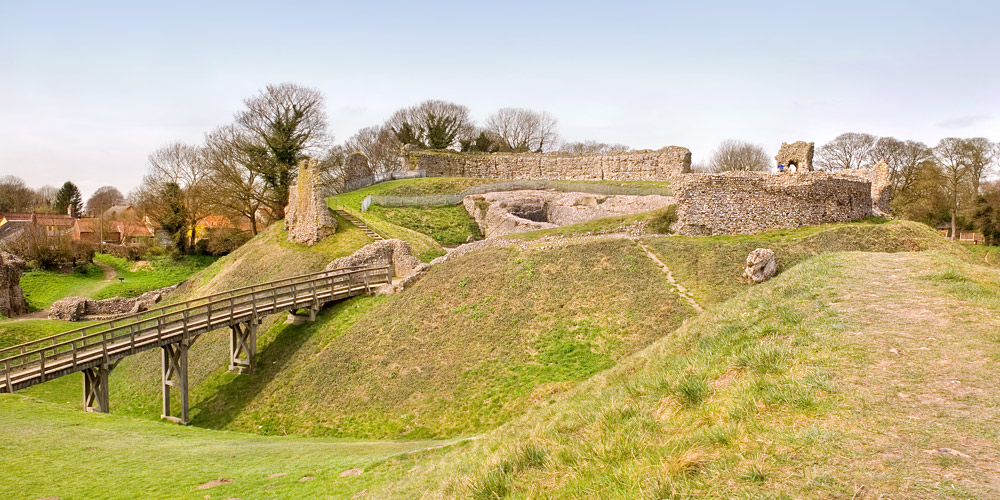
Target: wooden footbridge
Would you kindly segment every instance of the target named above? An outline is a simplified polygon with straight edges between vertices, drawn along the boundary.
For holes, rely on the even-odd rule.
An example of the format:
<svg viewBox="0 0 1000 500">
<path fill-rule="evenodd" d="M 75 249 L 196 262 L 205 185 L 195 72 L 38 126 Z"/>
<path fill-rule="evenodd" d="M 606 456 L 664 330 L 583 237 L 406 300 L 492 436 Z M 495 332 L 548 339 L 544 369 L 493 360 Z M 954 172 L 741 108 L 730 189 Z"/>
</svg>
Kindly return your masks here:
<svg viewBox="0 0 1000 500">
<path fill-rule="evenodd" d="M 351 267 L 303 275 L 236 289 L 148 310 L 0 350 L 0 391 L 12 392 L 76 372 L 83 372 L 83 402 L 85 410 L 107 413 L 109 409 L 108 375 L 124 357 L 159 347 L 162 357 L 163 418 L 180 423 L 188 422 L 188 350 L 201 334 L 221 328 L 230 329 L 230 349 L 229 370 L 239 373 L 253 372 L 255 364 L 257 327 L 266 315 L 307 308 L 311 320 L 325 303 L 371 292 L 375 286 L 391 282 L 393 270 L 390 265 L 371 267 Z M 180 392 L 180 416 L 171 415 L 171 388 Z"/>
</svg>

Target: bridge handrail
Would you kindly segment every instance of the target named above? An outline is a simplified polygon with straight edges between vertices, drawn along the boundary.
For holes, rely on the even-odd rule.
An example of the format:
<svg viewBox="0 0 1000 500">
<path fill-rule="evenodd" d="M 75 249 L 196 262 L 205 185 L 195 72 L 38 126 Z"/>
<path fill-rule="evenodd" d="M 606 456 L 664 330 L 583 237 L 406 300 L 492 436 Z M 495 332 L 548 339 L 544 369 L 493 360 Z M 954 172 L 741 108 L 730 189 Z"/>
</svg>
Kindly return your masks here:
<svg viewBox="0 0 1000 500">
<path fill-rule="evenodd" d="M 60 346 L 71 345 L 82 341 L 81 347 L 87 347 L 86 339 L 102 336 L 102 343 L 123 337 L 106 338 L 108 333 L 127 327 L 131 330 L 134 325 L 140 325 L 140 332 L 142 322 L 156 320 L 160 325 L 169 324 L 166 319 L 174 314 L 207 306 L 211 314 L 211 306 L 223 302 L 230 302 L 250 296 L 262 291 L 271 291 L 274 296 L 279 289 L 294 285 L 314 283 L 323 279 L 354 275 L 361 272 L 365 273 L 388 270 L 389 265 L 368 267 L 362 266 L 354 266 L 296 276 L 259 284 L 242 287 L 155 308 L 125 316 L 9 347 L 0 350 L 0 363 L 5 363 L 15 359 L 49 350 Z M 195 305 L 196 301 L 203 304 Z M 16 351 L 14 356 L 9 355 Z"/>
</svg>

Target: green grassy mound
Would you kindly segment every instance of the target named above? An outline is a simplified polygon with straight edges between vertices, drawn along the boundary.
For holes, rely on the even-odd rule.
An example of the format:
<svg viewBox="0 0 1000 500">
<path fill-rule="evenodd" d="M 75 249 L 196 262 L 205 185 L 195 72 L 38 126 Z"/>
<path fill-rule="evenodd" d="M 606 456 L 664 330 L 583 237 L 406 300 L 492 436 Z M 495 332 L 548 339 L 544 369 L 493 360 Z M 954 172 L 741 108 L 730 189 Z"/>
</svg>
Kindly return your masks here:
<svg viewBox="0 0 1000 500">
<path fill-rule="evenodd" d="M 479 438 L 440 448 L 429 442 L 340 442 L 312 438 L 252 436 L 66 410 L 20 396 L 0 395 L 0 430 L 6 437 L 2 453 L 9 480 L 0 484 L 3 498 L 205 498 L 359 498 L 428 498 L 518 499 L 623 498 L 775 498 L 997 498 L 1000 484 L 1000 392 L 994 370 L 1000 358 L 1000 272 L 951 252 L 827 253 L 807 258 L 772 280 L 732 297 L 643 349 Z M 198 486 L 224 477 L 233 482 L 199 491 Z M 406 363 L 386 341 L 392 361 Z M 354 467 L 362 469 L 357 475 L 339 475 Z M 327 383 L 330 392 L 345 388 Z M 101 481 L 80 481 L 97 474 Z"/>
<path fill-rule="evenodd" d="M 947 253 L 848 253 L 810 257 L 772 280 L 715 307 L 638 354 L 573 389 L 562 401 L 532 411 L 466 446 L 410 457 L 407 476 L 369 492 L 379 498 L 472 498 L 476 499 L 665 498 L 995 498 L 1000 494 L 997 447 L 1000 443 L 1000 389 L 994 373 L 1000 350 L 996 316 L 1000 311 L 1000 273 Z M 374 470 L 398 475 L 399 464 Z"/>
<path fill-rule="evenodd" d="M 652 234 L 671 234 L 670 226 L 676 219 L 676 206 L 672 205 L 665 208 L 631 215 L 607 217 L 570 225 L 561 226 L 556 228 L 545 229 L 507 235 L 505 238 L 511 238 L 529 241 L 551 236 L 564 237 L 569 236 L 603 234 L 622 232 L 641 223 L 645 224 L 645 233 Z"/>
<path fill-rule="evenodd" d="M 779 273 L 814 255 L 826 252 L 852 251 L 895 252 L 930 250 L 941 250 L 969 256 L 963 247 L 949 241 L 927 226 L 916 222 L 871 220 L 867 222 L 830 224 L 746 235 L 723 235 L 707 237 L 670 237 L 650 238 L 645 240 L 671 270 L 677 280 L 690 290 L 697 300 L 704 304 L 718 303 L 751 286 L 740 281 L 747 255 L 756 248 L 769 248 L 775 251 Z"/>
<path fill-rule="evenodd" d="M 338 226 L 335 234 L 312 246 L 289 242 L 283 220 L 273 224 L 232 253 L 218 260 L 195 276 L 182 288 L 181 295 L 202 296 L 226 290 L 322 270 L 333 259 L 349 255 L 372 240 L 353 224 L 338 216 Z"/>
<path fill-rule="evenodd" d="M 292 326 L 277 323 L 284 317 L 274 315 L 259 338 L 258 372 L 250 376 L 226 373 L 228 337 L 222 330 L 201 337 L 190 352 L 193 425 L 269 434 L 368 437 L 452 437 L 493 428 L 534 405 L 547 404 L 562 392 L 675 329 L 692 311 L 680 302 L 662 274 L 637 246 L 625 239 L 547 250 L 488 249 L 435 267 L 422 280 L 403 293 L 386 297 L 361 297 L 340 303 L 324 311 L 316 323 Z M 112 411 L 119 414 L 159 418 L 159 354 L 149 352 L 128 358 L 111 375 Z M 78 406 L 79 376 L 68 376 L 28 389 L 25 393 L 59 403 Z"/>
<path fill-rule="evenodd" d="M 104 272 L 98 265 L 88 264 L 83 272 L 63 273 L 52 271 L 37 270 L 25 272 L 21 278 L 20 283 L 29 307 L 33 311 L 47 310 L 53 302 L 68 296 L 92 296 L 111 283 L 104 280 Z"/>
</svg>

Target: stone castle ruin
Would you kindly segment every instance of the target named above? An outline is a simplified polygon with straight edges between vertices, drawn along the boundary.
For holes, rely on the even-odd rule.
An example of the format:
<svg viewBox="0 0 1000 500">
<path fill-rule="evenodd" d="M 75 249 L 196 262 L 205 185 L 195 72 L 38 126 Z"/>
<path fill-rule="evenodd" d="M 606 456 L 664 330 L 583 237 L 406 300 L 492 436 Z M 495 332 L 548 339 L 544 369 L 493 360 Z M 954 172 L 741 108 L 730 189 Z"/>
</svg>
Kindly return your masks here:
<svg viewBox="0 0 1000 500">
<path fill-rule="evenodd" d="M 556 180 L 618 180 L 622 181 L 671 180 L 682 174 L 690 173 L 691 153 L 686 147 L 669 146 L 658 150 L 646 150 L 601 154 L 533 153 L 491 153 L 473 154 L 436 151 L 403 150 L 403 169 L 422 170 L 429 177 L 471 177 L 505 179 Z"/>
<path fill-rule="evenodd" d="M 795 173 L 800 172 L 808 172 L 813 170 L 814 142 L 798 141 L 790 144 L 783 142 L 775 159 L 778 165 L 782 165 L 785 172 Z"/>
<path fill-rule="evenodd" d="M 19 284 L 20 279 L 26 264 L 24 260 L 13 254 L 0 250 L 0 314 L 9 318 L 29 312 L 29 308 Z"/>
<path fill-rule="evenodd" d="M 882 164 L 865 171 L 822 172 L 813 170 L 814 142 L 783 143 L 775 159 L 783 168 L 781 172 L 730 172 L 715 174 L 690 173 L 691 153 L 686 148 L 671 146 L 660 149 L 608 154 L 554 154 L 524 153 L 463 154 L 437 151 L 403 150 L 403 168 L 424 171 L 426 176 L 456 176 L 509 179 L 620 180 L 670 180 L 677 208 L 676 233 L 689 235 L 737 234 L 826 223 L 852 221 L 876 215 L 887 216 L 891 194 L 888 167 Z M 494 200 L 482 195 L 480 200 L 469 200 L 466 204 L 481 225 L 507 230 L 551 226 L 550 216 L 541 221 L 534 212 L 522 210 L 532 204 L 523 200 L 517 202 L 492 195 Z M 539 198 L 539 206 L 552 207 L 552 200 Z"/>
<path fill-rule="evenodd" d="M 285 223 L 290 241 L 307 245 L 312 245 L 335 233 L 337 226 L 337 222 L 323 199 L 321 184 L 317 168 L 317 161 L 310 159 L 304 159 L 299 163 L 297 179 L 289 192 L 289 200 L 285 212 Z"/>
</svg>

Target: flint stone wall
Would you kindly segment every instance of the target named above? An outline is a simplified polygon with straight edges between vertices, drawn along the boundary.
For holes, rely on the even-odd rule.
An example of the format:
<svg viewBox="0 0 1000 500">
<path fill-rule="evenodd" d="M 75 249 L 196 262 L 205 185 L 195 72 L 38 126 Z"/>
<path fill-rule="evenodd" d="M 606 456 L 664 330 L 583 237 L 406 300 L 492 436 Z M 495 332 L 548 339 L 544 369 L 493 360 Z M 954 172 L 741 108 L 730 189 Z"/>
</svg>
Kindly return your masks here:
<svg viewBox="0 0 1000 500">
<path fill-rule="evenodd" d="M 603 154 L 533 153 L 495 153 L 487 154 L 442 152 L 438 151 L 405 151 L 403 161 L 405 169 L 424 171 L 427 177 L 465 177 L 513 179 L 580 180 L 616 180 L 627 181 L 650 180 L 671 180 L 682 174 L 690 173 L 691 153 L 686 147 L 668 146 L 656 151 L 648 150 Z"/>
<path fill-rule="evenodd" d="M 13 254 L 11 254 L 0 250 L 0 314 L 8 317 L 12 317 L 29 312 L 28 306 L 19 283 L 25 264 L 24 260 Z"/>
<path fill-rule="evenodd" d="M 177 286 L 173 286 L 147 292 L 138 297 L 129 298 L 121 297 L 114 297 L 101 300 L 97 300 L 81 297 L 69 297 L 56 301 L 50 308 L 48 318 L 69 321 L 77 321 L 85 319 L 112 319 L 140 312 L 147 310 L 160 301 L 164 295 L 174 290 Z"/>
<path fill-rule="evenodd" d="M 795 165 L 796 172 L 805 172 L 813 170 L 814 142 L 798 141 L 790 144 L 783 142 L 775 159 L 778 164 L 786 166 Z"/>
<path fill-rule="evenodd" d="M 870 184 L 866 179 L 848 177 L 824 172 L 814 171 L 792 176 L 763 172 L 730 172 L 719 174 L 693 174 L 684 176 L 684 180 L 674 185 L 674 192 L 677 203 L 677 233 L 687 235 L 703 235 L 753 233 L 774 229 L 787 229 L 816 224 L 851 221 L 868 217 L 873 214 Z"/>
<path fill-rule="evenodd" d="M 285 223 L 290 241 L 307 245 L 312 245 L 335 233 L 337 225 L 336 219 L 332 215 L 323 198 L 316 160 L 306 159 L 299 163 L 296 183 L 289 189 L 289 200 L 285 212 Z"/>
<path fill-rule="evenodd" d="M 409 244 L 402 240 L 395 239 L 376 241 L 361 248 L 349 256 L 339 258 L 329 263 L 325 269 L 329 271 L 344 267 L 382 265 L 389 264 L 393 266 L 394 276 L 406 276 L 420 269 L 425 269 L 427 265 L 413 256 Z"/>
</svg>

